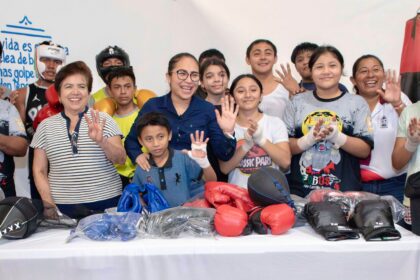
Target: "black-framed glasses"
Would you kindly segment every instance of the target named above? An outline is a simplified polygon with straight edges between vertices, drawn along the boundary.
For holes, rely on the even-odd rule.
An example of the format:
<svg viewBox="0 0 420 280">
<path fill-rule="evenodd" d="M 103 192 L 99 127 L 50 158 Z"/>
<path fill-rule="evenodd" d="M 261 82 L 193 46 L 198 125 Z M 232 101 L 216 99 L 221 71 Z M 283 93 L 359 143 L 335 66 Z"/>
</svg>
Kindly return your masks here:
<svg viewBox="0 0 420 280">
<path fill-rule="evenodd" d="M 190 76 L 191 81 L 196 82 L 198 82 L 200 78 L 199 73 L 199 72 L 194 71 L 189 73 L 188 71 L 181 69 L 178 70 L 174 72 L 177 74 L 178 79 L 183 81 L 189 78 Z"/>
</svg>

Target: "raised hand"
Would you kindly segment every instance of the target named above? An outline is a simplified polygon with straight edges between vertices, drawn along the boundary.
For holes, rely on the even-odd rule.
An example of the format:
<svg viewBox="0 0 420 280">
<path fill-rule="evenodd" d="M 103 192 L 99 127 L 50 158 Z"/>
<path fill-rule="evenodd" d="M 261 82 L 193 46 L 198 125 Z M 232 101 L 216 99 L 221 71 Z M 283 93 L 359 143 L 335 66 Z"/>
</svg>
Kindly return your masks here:
<svg viewBox="0 0 420 280">
<path fill-rule="evenodd" d="M 252 119 L 248 119 L 248 122 L 250 125 L 247 130 L 247 132 L 252 138 L 254 134 L 257 131 L 258 127 L 258 122 L 257 122 Z"/>
<path fill-rule="evenodd" d="M 206 168 L 210 166 L 210 164 L 207 157 L 207 144 L 209 140 L 209 138 L 204 139 L 204 131 L 199 132 L 199 130 L 195 131 L 195 135 L 191 133 L 190 135 L 191 143 L 191 150 L 186 152 L 190 158 L 194 160 L 201 168 Z"/>
<path fill-rule="evenodd" d="M 297 140 L 297 144 L 300 150 L 305 151 L 309 149 L 316 143 L 326 138 L 326 130 L 325 132 L 322 128 L 324 121 L 323 119 L 320 119 L 310 130 L 307 134 L 301 137 Z"/>
<path fill-rule="evenodd" d="M 293 78 L 291 70 L 290 65 L 288 62 L 286 67 L 282 64 L 280 64 L 281 69 L 282 71 L 277 70 L 274 72 L 276 72 L 278 76 L 274 76 L 275 81 L 279 83 L 285 87 L 289 92 L 292 95 L 302 92 L 302 91 L 297 81 Z"/>
<path fill-rule="evenodd" d="M 264 135 L 263 129 L 262 127 L 258 125 L 258 123 L 253 120 L 250 119 L 249 121 L 251 124 L 251 125 L 255 130 L 252 135 L 252 138 L 255 143 L 259 146 L 261 147 L 265 144 L 267 140 Z"/>
<path fill-rule="evenodd" d="M 334 117 L 331 123 L 326 127 L 321 129 L 321 132 L 325 134 L 325 139 L 331 142 L 334 146 L 337 149 L 344 145 L 346 143 L 347 139 L 347 135 L 346 135 L 339 130 L 337 121 L 335 117 Z"/>
<path fill-rule="evenodd" d="M 396 77 L 398 76 L 397 75 L 395 70 L 387 70 L 385 78 L 385 91 L 381 88 L 377 90 L 377 92 L 382 98 L 386 102 L 391 104 L 395 107 L 399 107 L 402 103 L 401 96 L 401 76 Z"/>
<path fill-rule="evenodd" d="M 239 109 L 237 105 L 235 109 L 235 102 L 233 97 L 225 95 L 226 96 L 221 98 L 221 108 L 222 114 L 220 114 L 218 110 L 215 110 L 217 121 L 219 126 L 222 130 L 224 133 L 233 134 L 237 115 L 238 115 L 238 111 Z"/>
<path fill-rule="evenodd" d="M 415 152 L 420 142 L 420 119 L 415 118 L 411 118 L 409 123 L 408 128 L 407 140 L 405 144 L 405 148 L 410 152 Z"/>
<path fill-rule="evenodd" d="M 246 152 L 248 152 L 254 145 L 254 135 L 256 132 L 258 128 L 258 123 L 251 119 L 248 119 L 249 126 L 244 135 L 244 137 L 245 143 L 241 145 L 241 148 Z"/>
<path fill-rule="evenodd" d="M 88 126 L 88 134 L 91 139 L 96 143 L 101 145 L 104 141 L 103 132 L 104 126 L 105 128 L 106 119 L 104 118 L 101 119 L 100 116 L 99 111 L 95 110 L 90 110 L 91 118 L 88 117 L 86 113 L 84 116 Z"/>
</svg>

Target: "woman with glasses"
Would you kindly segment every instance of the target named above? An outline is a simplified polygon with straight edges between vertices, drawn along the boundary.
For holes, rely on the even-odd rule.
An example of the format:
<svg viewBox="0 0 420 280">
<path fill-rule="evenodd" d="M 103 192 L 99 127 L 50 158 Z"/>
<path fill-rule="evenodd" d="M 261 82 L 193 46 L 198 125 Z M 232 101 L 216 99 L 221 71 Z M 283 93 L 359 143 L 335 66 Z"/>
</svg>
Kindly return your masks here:
<svg viewBox="0 0 420 280">
<path fill-rule="evenodd" d="M 64 110 L 60 113 L 45 120 L 39 125 L 30 146 L 35 148 L 33 170 L 35 183 L 43 201 L 44 207 L 44 214 L 48 217 L 57 217 L 57 208 L 63 213 L 71 217 L 79 216 L 78 209 L 85 209 L 92 210 L 85 213 L 102 211 L 107 208 L 116 206 L 121 193 L 121 181 L 113 165 L 115 163 L 124 164 L 126 155 L 121 142 L 121 133 L 117 125 L 111 117 L 104 113 L 98 112 L 87 107 L 89 96 L 92 86 L 92 75 L 90 70 L 84 62 L 79 61 L 64 66 L 57 74 L 54 85 Z"/>
<path fill-rule="evenodd" d="M 198 62 L 194 56 L 188 53 L 179 53 L 170 59 L 166 78 L 170 88 L 170 92 L 163 96 L 151 99 L 144 105 L 137 118 L 125 142 L 125 146 L 128 156 L 142 168 L 146 171 L 150 169 L 149 154 L 141 152 L 141 147 L 137 139 L 136 132 L 136 125 L 139 118 L 146 113 L 154 111 L 163 113 L 169 120 L 172 132 L 172 138 L 169 145 L 175 150 L 191 149 L 191 143 L 190 134 L 196 131 L 204 131 L 204 139 L 209 137 L 209 143 L 216 157 L 220 160 L 225 161 L 230 159 L 233 154 L 235 149 L 236 141 L 233 136 L 235 120 L 233 108 L 222 108 L 223 113 L 216 116 L 215 107 L 211 104 L 193 95 L 196 90 L 200 79 Z"/>
</svg>

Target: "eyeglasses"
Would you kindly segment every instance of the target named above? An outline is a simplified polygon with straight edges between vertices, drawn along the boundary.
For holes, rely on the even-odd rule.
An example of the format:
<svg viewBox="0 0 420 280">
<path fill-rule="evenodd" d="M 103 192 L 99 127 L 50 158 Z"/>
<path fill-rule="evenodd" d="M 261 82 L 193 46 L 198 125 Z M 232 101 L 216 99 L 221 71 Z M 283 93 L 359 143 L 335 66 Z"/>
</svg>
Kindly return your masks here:
<svg viewBox="0 0 420 280">
<path fill-rule="evenodd" d="M 176 73 L 179 80 L 184 81 L 190 77 L 191 81 L 196 82 L 198 82 L 200 78 L 199 73 L 194 71 L 189 73 L 185 70 L 182 69 L 178 70 L 177 69 Z"/>
</svg>

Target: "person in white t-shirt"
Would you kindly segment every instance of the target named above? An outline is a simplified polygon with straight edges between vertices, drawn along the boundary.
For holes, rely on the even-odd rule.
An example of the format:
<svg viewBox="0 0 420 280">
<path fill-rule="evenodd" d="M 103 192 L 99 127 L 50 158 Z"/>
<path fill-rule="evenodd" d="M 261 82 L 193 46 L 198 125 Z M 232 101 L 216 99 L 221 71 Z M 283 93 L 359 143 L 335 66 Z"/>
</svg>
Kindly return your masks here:
<svg viewBox="0 0 420 280">
<path fill-rule="evenodd" d="M 395 73 L 389 70 L 385 74 L 383 63 L 378 57 L 369 54 L 359 57 L 353 65 L 351 81 L 353 83 L 355 92 L 366 100 L 370 108 L 375 146 L 368 158 L 360 161 L 362 186 L 362 190 L 382 195 L 392 195 L 402 202 L 403 198 L 404 187 L 406 179 L 406 167 L 400 170 L 396 170 L 392 167 L 391 156 L 397 136 L 398 120 L 400 114 L 405 106 L 412 104 L 409 99 L 401 90 L 400 82 Z"/>
<path fill-rule="evenodd" d="M 246 188 L 248 179 L 251 174 L 260 168 L 268 166 L 279 169 L 287 170 L 290 164 L 291 156 L 286 126 L 280 118 L 268 115 L 259 111 L 258 106 L 262 97 L 263 87 L 261 83 L 254 75 L 248 74 L 238 76 L 233 82 L 230 89 L 230 93 L 234 98 L 236 105 L 235 114 L 237 114 L 235 128 L 235 136 L 237 140 L 237 146 L 233 157 L 228 161 L 220 161 L 220 165 L 222 172 L 229 174 L 229 183 L 235 184 L 242 187 Z M 233 111 L 233 104 L 229 104 L 227 98 L 223 100 L 225 106 L 230 106 Z"/>
<path fill-rule="evenodd" d="M 398 170 L 407 167 L 407 177 L 410 178 L 410 176 L 420 172 L 420 150 L 418 147 L 420 143 L 420 101 L 417 102 L 405 108 L 401 114 L 399 119 L 397 136 L 392 156 L 392 164 L 394 168 Z M 414 198 L 415 197 L 409 198 L 404 195 L 404 201 L 403 203 L 406 209 L 404 221 L 401 225 L 419 235 L 420 235 L 420 201 L 418 197 Z"/>
<path fill-rule="evenodd" d="M 282 119 L 286 107 L 289 101 L 289 92 L 278 82 L 273 74 L 273 67 L 277 60 L 277 48 L 271 41 L 264 39 L 259 39 L 252 42 L 248 47 L 246 53 L 246 63 L 251 66 L 252 74 L 262 83 L 263 89 L 262 101 L 259 105 L 259 109 L 263 111 L 265 114 L 278 117 Z"/>
</svg>

